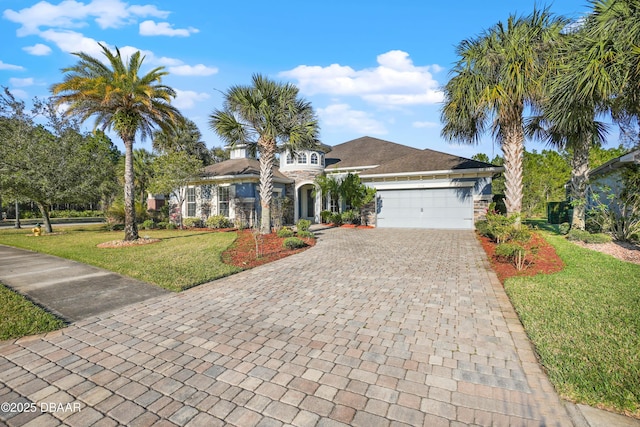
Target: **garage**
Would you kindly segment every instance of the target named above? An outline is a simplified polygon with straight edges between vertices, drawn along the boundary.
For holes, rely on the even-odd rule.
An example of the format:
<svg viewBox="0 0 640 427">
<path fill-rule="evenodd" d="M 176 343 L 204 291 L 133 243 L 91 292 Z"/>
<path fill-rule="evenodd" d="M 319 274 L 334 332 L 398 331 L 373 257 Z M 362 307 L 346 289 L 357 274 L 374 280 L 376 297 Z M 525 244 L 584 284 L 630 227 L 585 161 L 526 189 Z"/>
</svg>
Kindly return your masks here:
<svg viewBox="0 0 640 427">
<path fill-rule="evenodd" d="M 378 189 L 377 196 L 377 226 L 383 228 L 422 228 L 445 229 L 474 229 L 473 219 L 474 215 L 473 204 L 472 188 L 468 187 L 454 188 L 404 189 L 385 190 Z"/>
</svg>

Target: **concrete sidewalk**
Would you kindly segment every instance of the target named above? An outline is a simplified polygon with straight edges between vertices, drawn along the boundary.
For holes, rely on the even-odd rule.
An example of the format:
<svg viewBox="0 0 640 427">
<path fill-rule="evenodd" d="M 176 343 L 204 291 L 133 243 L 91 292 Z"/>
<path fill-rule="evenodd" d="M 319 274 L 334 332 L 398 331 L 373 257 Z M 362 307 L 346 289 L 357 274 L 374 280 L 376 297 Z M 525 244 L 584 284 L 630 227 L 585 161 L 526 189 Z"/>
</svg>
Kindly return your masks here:
<svg viewBox="0 0 640 427">
<path fill-rule="evenodd" d="M 24 295 L 69 322 L 77 321 L 170 292 L 158 287 L 99 268 L 53 256 L 7 246 L 0 245 L 0 282 Z"/>
</svg>

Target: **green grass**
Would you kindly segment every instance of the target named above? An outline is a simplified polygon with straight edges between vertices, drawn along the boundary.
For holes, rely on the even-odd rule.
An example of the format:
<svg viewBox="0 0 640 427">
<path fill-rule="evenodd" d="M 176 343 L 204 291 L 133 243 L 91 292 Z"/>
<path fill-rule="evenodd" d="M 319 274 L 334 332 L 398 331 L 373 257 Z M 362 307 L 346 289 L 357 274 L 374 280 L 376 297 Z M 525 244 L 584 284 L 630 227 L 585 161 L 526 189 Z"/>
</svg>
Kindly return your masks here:
<svg viewBox="0 0 640 427">
<path fill-rule="evenodd" d="M 62 320 L 29 301 L 28 299 L 0 284 L 0 341 L 19 337 L 47 332 L 61 328 L 66 324 Z"/>
<path fill-rule="evenodd" d="M 510 278 L 505 283 L 505 288 L 529 336 L 533 342 L 550 379 L 560 394 L 570 400 L 594 406 L 599 406 L 634 415 L 640 415 L 640 265 L 624 262 L 607 255 L 579 247 L 569 242 L 564 237 L 544 232 L 544 236 L 554 247 L 567 266 L 557 274 Z"/>
<path fill-rule="evenodd" d="M 180 291 L 237 272 L 238 268 L 222 263 L 221 253 L 234 242 L 237 233 L 231 232 L 212 233 L 208 232 L 176 230 L 140 230 L 140 237 L 162 238 L 160 243 L 118 248 L 98 248 L 96 244 L 123 238 L 123 231 L 113 232 L 103 231 L 101 226 L 91 226 L 53 228 L 63 233 L 58 235 L 31 236 L 28 229 L 17 230 L 11 229 L 0 230 L 0 244 L 8 245 L 54 255 L 103 268 L 165 288 L 172 291 Z"/>
</svg>

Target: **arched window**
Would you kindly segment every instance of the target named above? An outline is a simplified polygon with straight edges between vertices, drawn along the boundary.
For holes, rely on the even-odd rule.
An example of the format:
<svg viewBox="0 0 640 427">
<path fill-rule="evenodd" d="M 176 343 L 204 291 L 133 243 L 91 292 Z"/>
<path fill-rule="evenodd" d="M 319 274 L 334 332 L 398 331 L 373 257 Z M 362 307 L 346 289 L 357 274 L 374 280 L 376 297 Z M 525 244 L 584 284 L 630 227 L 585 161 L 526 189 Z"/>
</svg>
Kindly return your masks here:
<svg viewBox="0 0 640 427">
<path fill-rule="evenodd" d="M 307 157 L 305 153 L 301 153 L 299 154 L 298 155 L 298 159 L 297 159 L 299 164 L 306 164 L 307 162 Z"/>
<path fill-rule="evenodd" d="M 292 153 L 287 153 L 286 162 L 286 164 L 293 164 L 294 162 L 293 158 L 291 154 Z"/>
<path fill-rule="evenodd" d="M 310 163 L 313 165 L 317 165 L 318 163 L 318 157 L 317 153 L 312 153 L 310 159 Z"/>
</svg>

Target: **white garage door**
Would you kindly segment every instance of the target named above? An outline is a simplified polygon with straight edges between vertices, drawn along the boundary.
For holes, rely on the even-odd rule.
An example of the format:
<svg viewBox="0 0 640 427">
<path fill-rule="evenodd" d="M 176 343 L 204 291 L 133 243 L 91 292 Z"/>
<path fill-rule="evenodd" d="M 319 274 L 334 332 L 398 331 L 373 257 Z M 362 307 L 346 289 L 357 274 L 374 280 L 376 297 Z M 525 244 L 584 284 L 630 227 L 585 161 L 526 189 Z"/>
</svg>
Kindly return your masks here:
<svg viewBox="0 0 640 427">
<path fill-rule="evenodd" d="M 447 229 L 473 229 L 473 201 L 471 188 L 444 188 L 441 189 L 378 190 L 377 226 L 385 228 L 424 228 Z"/>
</svg>

